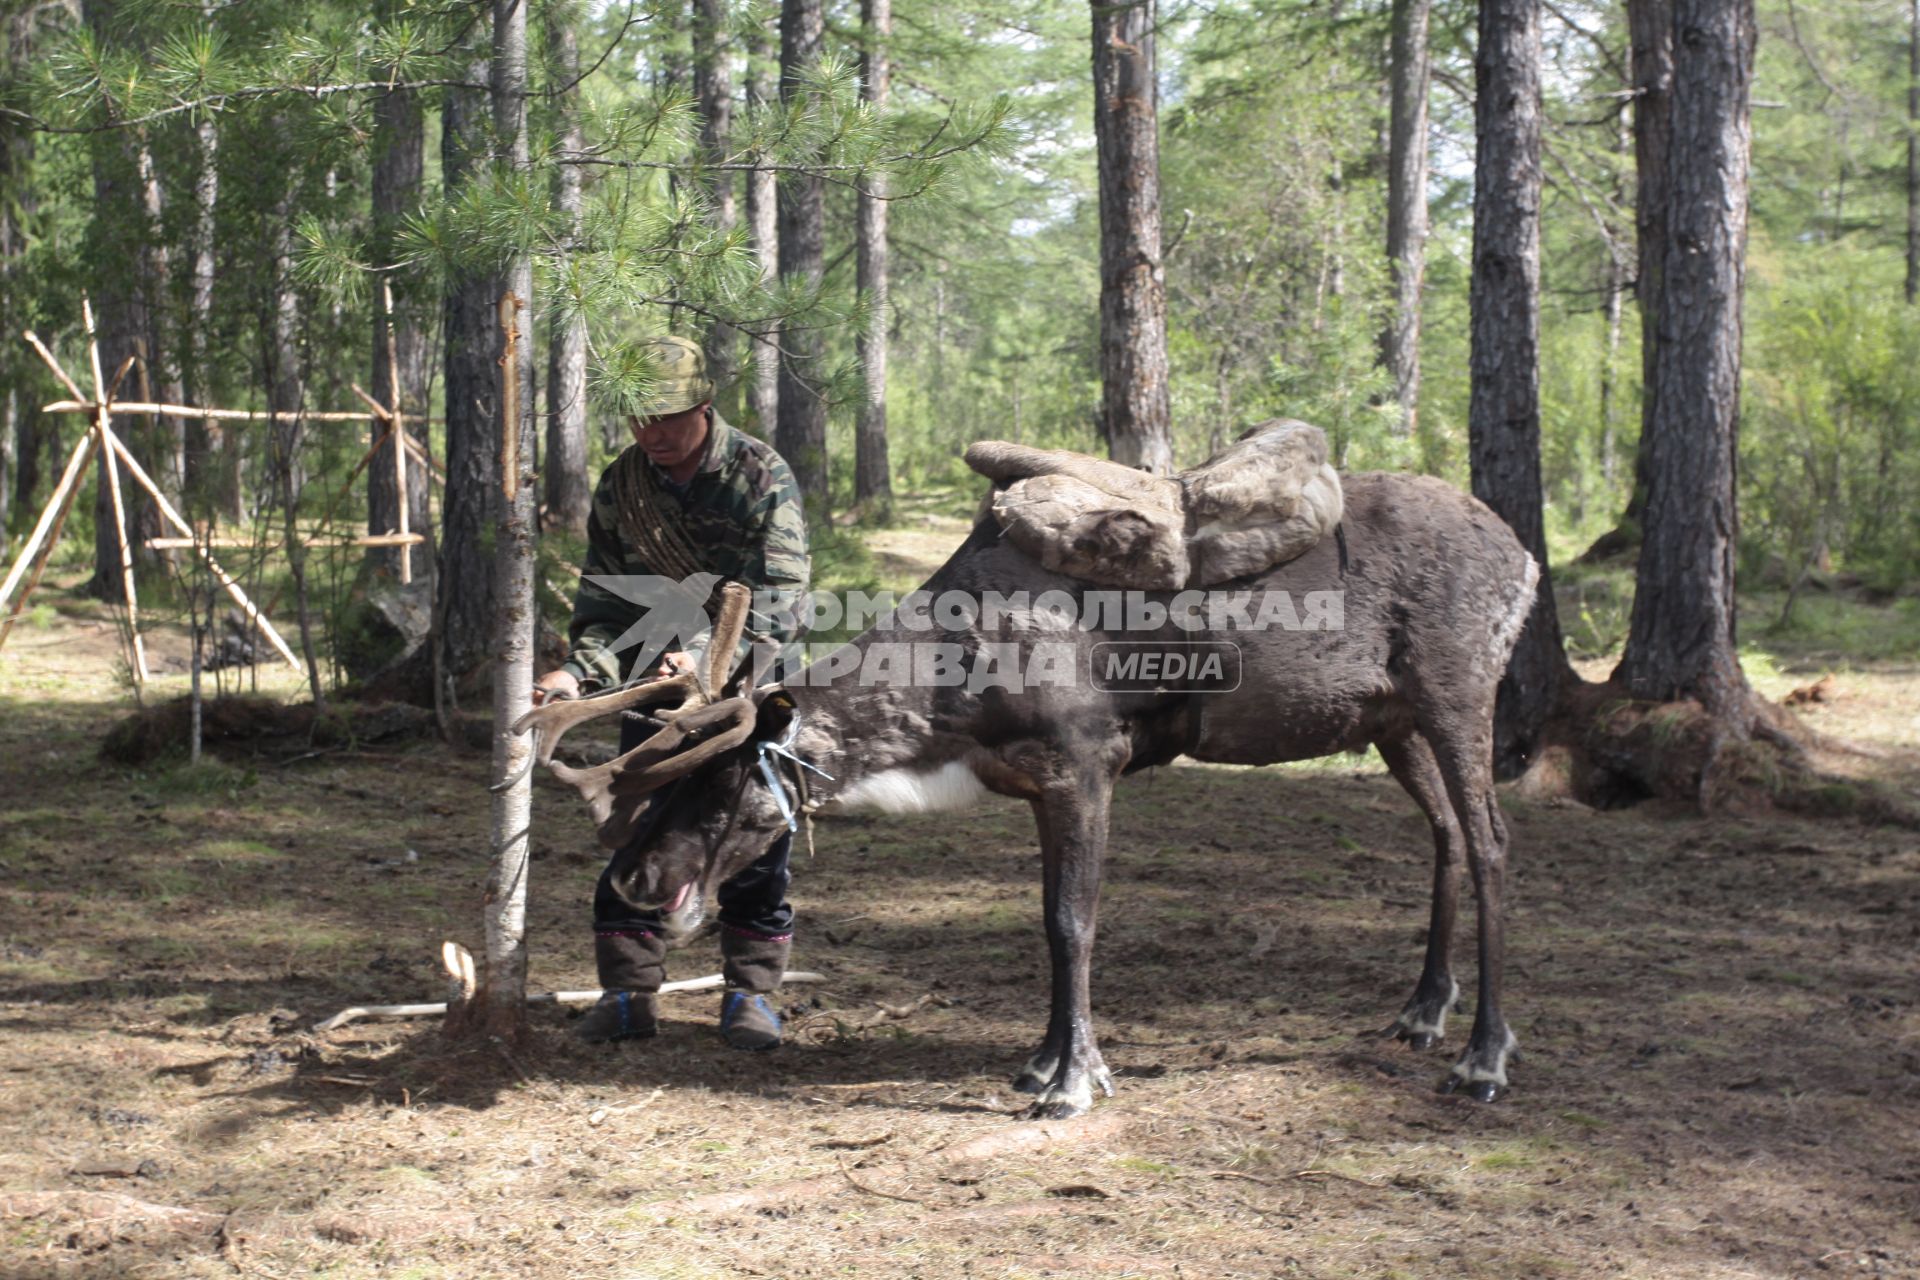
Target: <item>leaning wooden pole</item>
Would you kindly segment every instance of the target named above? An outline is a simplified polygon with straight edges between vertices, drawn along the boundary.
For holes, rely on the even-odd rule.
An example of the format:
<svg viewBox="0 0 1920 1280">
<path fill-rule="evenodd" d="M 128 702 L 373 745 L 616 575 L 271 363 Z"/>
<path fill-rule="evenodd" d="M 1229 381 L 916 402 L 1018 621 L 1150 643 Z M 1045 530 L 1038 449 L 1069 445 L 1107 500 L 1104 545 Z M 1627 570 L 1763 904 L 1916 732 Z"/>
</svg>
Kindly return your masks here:
<svg viewBox="0 0 1920 1280">
<path fill-rule="evenodd" d="M 130 535 L 120 480 L 120 471 L 114 449 L 103 449 L 103 459 L 115 522 L 130 646 L 130 665 L 136 687 L 143 688 L 148 679 L 143 640 L 139 629 L 138 600 Z M 112 395 L 103 376 L 98 341 L 89 299 L 83 295 L 81 302 L 83 321 L 88 341 L 89 360 L 96 393 L 95 430 L 104 438 L 110 427 L 109 401 Z M 124 366 L 116 375 L 116 385 L 126 370 Z"/>
<path fill-rule="evenodd" d="M 393 451 L 397 507 L 397 533 L 404 538 L 410 533 L 410 519 L 407 465 L 407 451 L 401 443 L 406 433 L 397 346 L 397 338 L 391 284 L 383 280 L 382 287 L 384 308 L 387 318 L 386 333 L 391 393 L 390 420 L 395 442 Z M 401 542 L 398 554 L 400 583 L 411 585 L 413 555 L 410 544 Z"/>
<path fill-rule="evenodd" d="M 303 666 L 285 641 L 262 612 L 258 609 L 233 577 L 209 554 L 204 554 L 204 559 L 209 569 L 250 621 L 259 627 L 287 663 L 297 672 L 304 671 Z M 189 538 L 193 536 L 193 529 L 172 505 L 151 478 L 109 428 L 100 428 L 107 445 L 113 450 L 135 479 L 154 501 L 162 516 Z"/>
<path fill-rule="evenodd" d="M 0 646 L 4 644 L 15 622 L 36 588 L 48 562 L 97 444 L 97 435 L 89 428 L 76 443 L 66 469 L 44 507 L 36 527 L 23 546 L 0 592 L 0 603 L 12 602 L 4 621 L 0 621 Z M 16 597 L 14 589 L 27 579 Z"/>
</svg>

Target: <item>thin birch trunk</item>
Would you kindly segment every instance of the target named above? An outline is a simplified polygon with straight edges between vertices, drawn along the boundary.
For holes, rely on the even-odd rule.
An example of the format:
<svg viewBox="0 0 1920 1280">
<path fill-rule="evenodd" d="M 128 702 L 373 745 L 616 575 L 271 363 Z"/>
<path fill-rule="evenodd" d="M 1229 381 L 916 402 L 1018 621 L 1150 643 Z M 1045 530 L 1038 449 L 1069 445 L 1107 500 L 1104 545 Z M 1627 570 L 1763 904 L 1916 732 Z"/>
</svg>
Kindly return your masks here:
<svg viewBox="0 0 1920 1280">
<path fill-rule="evenodd" d="M 531 703 L 535 624 L 534 581 L 535 494 L 533 484 L 534 419 L 532 413 L 533 343 L 528 339 L 532 280 L 531 259 L 521 253 L 502 272 L 498 317 L 500 440 L 497 471 L 491 486 L 497 523 L 492 570 L 496 603 L 492 775 L 495 785 L 490 816 L 492 862 L 484 906 L 486 969 L 466 1022 L 469 1029 L 511 1041 L 524 1035 L 527 967 L 525 943 L 531 800 L 530 740 L 509 730 Z M 522 0 L 494 0 L 491 81 L 493 132 L 503 162 L 519 171 L 530 167 L 526 119 L 526 7 Z M 450 1009 L 450 1028 L 462 1019 Z"/>
</svg>

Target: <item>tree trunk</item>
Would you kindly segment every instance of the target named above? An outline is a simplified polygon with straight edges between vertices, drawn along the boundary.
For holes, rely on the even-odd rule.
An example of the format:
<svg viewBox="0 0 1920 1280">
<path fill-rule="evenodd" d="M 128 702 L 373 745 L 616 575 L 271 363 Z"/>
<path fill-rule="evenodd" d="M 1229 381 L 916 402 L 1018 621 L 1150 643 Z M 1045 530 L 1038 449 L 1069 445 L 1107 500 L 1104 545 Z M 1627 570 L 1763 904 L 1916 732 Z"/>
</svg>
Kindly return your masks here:
<svg viewBox="0 0 1920 1280">
<path fill-rule="evenodd" d="M 441 672 L 455 687 L 493 656 L 496 609 L 491 574 L 495 511 L 493 498 L 499 475 L 496 319 L 497 281 L 487 276 L 461 272 L 449 278 L 444 299 L 444 371 L 446 426 L 446 468 L 436 600 Z M 478 90 L 449 88 L 443 110 L 442 165 L 447 198 L 452 201 L 486 163 L 486 95 Z M 474 52 L 462 78 L 469 82 L 484 81 L 491 72 L 486 54 Z M 436 701 L 447 692 L 444 687 L 435 691 Z"/>
<path fill-rule="evenodd" d="M 820 389 L 824 343 L 814 323 L 782 327 L 780 338 L 785 355 L 780 364 L 775 448 L 789 464 L 814 521 L 824 523 L 829 511 L 829 469 L 826 451 L 827 406 Z M 782 277 L 805 290 L 817 290 L 822 283 L 824 259 L 824 179 L 814 173 L 788 174 L 779 208 L 778 255 Z M 821 0 L 784 0 L 781 21 L 780 93 L 782 101 L 797 110 L 806 91 L 801 78 L 806 69 L 819 60 L 823 50 L 824 18 Z"/>
<path fill-rule="evenodd" d="M 1172 473 L 1173 465 L 1158 171 L 1155 36 L 1157 5 L 1151 0 L 1123 6 L 1092 0 L 1094 115 L 1098 154 L 1101 291 L 1102 424 L 1112 459 L 1162 476 Z"/>
<path fill-rule="evenodd" d="M 22 241 L 14 222 L 25 176 L 21 157 L 33 135 L 10 118 L 0 118 L 0 334 L 9 338 L 21 328 L 16 307 L 16 259 Z M 8 524 L 23 457 L 31 452 L 31 438 L 19 409 L 20 364 L 18 354 L 11 352 L 0 360 L 0 379 L 5 385 L 4 399 L 0 399 L 0 555 L 10 547 Z M 31 60 L 26 38 L 31 26 L 21 15 L 9 14 L 0 35 L 7 43 L 0 52 L 8 82 Z M 30 491 L 20 499 L 23 506 L 30 501 Z"/>
<path fill-rule="evenodd" d="M 1473 493 L 1507 521 L 1542 569 L 1533 607 L 1500 686 L 1494 733 L 1495 775 L 1516 777 L 1533 758 L 1567 666 L 1547 568 L 1541 475 L 1538 358 L 1539 298 L 1539 219 L 1541 184 L 1541 42 L 1539 0 L 1484 0 L 1480 6 L 1475 99 L 1477 149 L 1474 170 L 1474 238 L 1471 281 L 1471 391 L 1469 427 Z"/>
<path fill-rule="evenodd" d="M 425 134 L 423 108 L 415 91 L 397 90 L 377 93 L 373 105 L 371 254 L 375 264 L 384 268 L 396 260 L 395 244 L 400 223 L 420 203 L 424 171 Z M 425 446 L 428 368 L 427 338 L 419 315 L 420 298 L 412 280 L 394 277 L 388 279 L 394 315 L 388 316 L 384 295 L 376 292 L 372 331 L 370 383 L 373 398 L 402 412 L 402 428 Z M 405 480 L 409 532 L 428 531 L 428 473 L 394 440 L 376 454 L 368 468 L 368 532 L 376 535 L 398 530 L 401 475 Z M 405 565 L 410 576 L 419 577 L 430 569 L 430 551 L 423 547 L 368 548 L 368 561 L 397 578 Z M 376 15 L 386 23 L 397 17 L 396 0 L 384 0 Z M 370 429 L 374 440 L 387 428 L 385 423 L 371 422 Z"/>
<path fill-rule="evenodd" d="M 524 1034 L 527 966 L 525 939 L 531 797 L 530 740 L 509 730 L 530 705 L 534 647 L 534 527 L 532 378 L 534 345 L 526 338 L 532 282 L 531 258 L 522 253 L 513 259 L 500 278 L 497 342 L 487 349 L 499 353 L 502 445 L 497 453 L 499 469 L 489 485 L 497 527 L 492 568 L 496 602 L 492 776 L 495 784 L 490 817 L 492 863 L 484 906 L 486 965 L 480 988 L 464 1020 L 470 1031 L 514 1041 Z M 526 119 L 526 7 L 522 0 L 494 0 L 492 81 L 493 133 L 508 166 L 523 172 L 530 166 Z M 462 1020 L 459 1010 L 449 1010 L 450 1029 Z"/>
<path fill-rule="evenodd" d="M 1623 334 L 1624 296 L 1631 278 L 1630 261 L 1620 229 L 1608 223 L 1606 233 L 1608 260 L 1605 308 L 1607 336 L 1600 381 L 1600 411 L 1602 422 L 1600 454 L 1604 492 L 1611 496 L 1617 477 L 1618 462 L 1619 376 L 1619 349 Z M 1619 166 L 1613 193 L 1616 207 L 1626 206 L 1625 176 L 1632 147 L 1632 135 L 1624 103 L 1616 119 L 1615 155 Z"/>
<path fill-rule="evenodd" d="M 777 279 L 779 270 L 777 179 L 772 169 L 755 169 L 749 172 L 746 201 L 751 236 L 759 261 L 761 281 L 767 285 Z M 778 418 L 779 390 L 779 352 L 773 342 L 754 340 L 750 358 L 752 371 L 746 397 L 752 426 L 762 437 L 770 438 Z M 775 100 L 778 91 L 769 41 L 764 27 L 756 27 L 749 43 L 748 109 L 763 108 Z"/>
<path fill-rule="evenodd" d="M 110 384 L 124 363 L 145 350 L 151 327 L 141 275 L 154 230 L 149 222 L 140 143 L 125 130 L 92 134 L 89 140 L 94 199 L 87 233 L 89 274 L 103 376 Z M 94 506 L 95 534 L 94 574 L 83 590 L 98 599 L 125 602 L 125 584 L 120 557 L 120 525 L 113 508 L 103 452 L 96 475 Z M 133 541 L 135 565 L 152 562 L 142 536 L 149 532 L 150 505 L 137 485 L 128 485 L 123 492 L 127 536 Z M 82 13 L 95 38 L 106 45 L 125 25 L 112 0 L 86 0 Z M 154 467 L 142 433 L 121 421 L 121 439 L 150 474 L 166 469 Z"/>
<path fill-rule="evenodd" d="M 17 388 L 9 384 L 0 398 L 0 562 L 4 560 L 12 545 L 9 530 L 11 503 L 20 454 L 19 444 L 21 435 Z"/>
<path fill-rule="evenodd" d="M 1628 0 L 1628 14 L 1635 84 L 1636 250 L 1637 267 L 1636 298 L 1640 309 L 1642 370 L 1641 435 L 1636 451 L 1634 488 L 1622 522 L 1638 538 L 1649 486 L 1649 441 L 1657 405 L 1657 365 L 1661 333 L 1659 325 L 1668 238 L 1667 174 L 1671 127 L 1671 97 L 1674 85 L 1673 0 Z"/>
<path fill-rule="evenodd" d="M 199 169 L 194 186 L 194 216 L 187 343 L 188 365 L 183 379 L 188 403 L 214 408 L 215 394 L 210 341 L 213 327 L 212 303 L 216 270 L 215 247 L 215 216 L 219 185 L 219 136 L 215 120 L 211 116 L 195 125 Z M 214 511 L 230 519 L 239 519 L 238 463 L 245 428 L 223 429 L 215 418 L 185 421 L 184 495 L 193 511 Z"/>
<path fill-rule="evenodd" d="M 1393 378 L 1399 410 L 1397 433 L 1409 437 L 1417 431 L 1420 370 L 1421 295 L 1424 277 L 1424 244 L 1427 236 L 1428 122 L 1430 59 L 1428 36 L 1430 0 L 1393 0 L 1392 11 L 1387 246 L 1393 300 L 1390 318 L 1380 337 L 1381 363 Z"/>
<path fill-rule="evenodd" d="M 593 482 L 588 473 L 588 418 L 586 397 L 587 333 L 584 314 L 572 304 L 551 307 L 547 396 L 547 431 L 543 478 L 547 526 L 584 536 L 590 512 Z M 576 15 L 572 9 L 556 6 L 548 10 L 548 45 L 553 57 L 553 73 L 559 85 L 568 85 L 579 75 Z M 565 222 L 569 241 L 578 241 L 584 213 L 583 170 L 580 165 L 558 165 L 556 207 Z M 563 119 L 561 145 L 567 151 L 583 150 L 585 143 L 578 112 L 578 88 L 569 90 L 558 103 Z"/>
<path fill-rule="evenodd" d="M 701 119 L 700 154 L 702 164 L 723 164 L 728 153 L 732 128 L 732 46 L 724 0 L 695 0 L 692 18 L 694 96 Z M 735 383 L 737 334 L 734 327 L 716 319 L 711 323 L 704 346 L 709 374 L 717 389 L 724 394 Z M 737 221 L 734 173 L 728 169 L 708 169 L 707 195 L 710 205 L 710 221 L 716 232 L 731 232 Z"/>
<path fill-rule="evenodd" d="M 1905 299 L 1910 305 L 1920 301 L 1920 0 L 1910 0 L 1909 79 L 1907 98 L 1907 118 L 1908 132 L 1906 154 L 1907 238 L 1906 252 Z"/>
<path fill-rule="evenodd" d="M 269 410 L 275 414 L 301 414 L 305 409 L 306 385 L 301 339 L 301 309 L 294 278 L 294 222 L 297 206 L 297 173 L 285 172 L 287 186 L 275 208 L 272 226 L 269 333 L 265 362 Z M 312 613 L 306 575 L 307 551 L 302 545 L 298 517 L 305 476 L 301 453 L 305 423 L 298 417 L 283 422 L 276 416 L 269 428 L 282 511 L 285 551 L 293 584 L 302 655 L 306 663 L 311 695 L 316 710 L 325 706 L 325 691 L 317 660 Z"/>
<path fill-rule="evenodd" d="M 883 174 L 873 175 L 874 194 L 861 193 L 858 198 L 857 288 L 870 312 L 856 339 L 856 351 L 865 374 L 865 391 L 856 416 L 855 503 L 863 509 L 882 516 L 892 501 L 888 452 L 886 398 L 889 348 L 888 207 Z M 878 116 L 887 110 L 890 82 L 891 0 L 862 0 L 862 22 L 865 45 L 862 73 L 862 98 Z"/>
<path fill-rule="evenodd" d="M 1629 637 L 1616 678 L 1634 697 L 1662 702 L 1694 697 L 1716 718 L 1733 715 L 1750 697 L 1735 648 L 1736 454 L 1750 145 L 1750 92 L 1756 34 L 1752 0 L 1674 0 L 1670 162 L 1667 173 L 1669 241 L 1663 266 L 1653 420 L 1649 432 L 1649 485 Z"/>
</svg>

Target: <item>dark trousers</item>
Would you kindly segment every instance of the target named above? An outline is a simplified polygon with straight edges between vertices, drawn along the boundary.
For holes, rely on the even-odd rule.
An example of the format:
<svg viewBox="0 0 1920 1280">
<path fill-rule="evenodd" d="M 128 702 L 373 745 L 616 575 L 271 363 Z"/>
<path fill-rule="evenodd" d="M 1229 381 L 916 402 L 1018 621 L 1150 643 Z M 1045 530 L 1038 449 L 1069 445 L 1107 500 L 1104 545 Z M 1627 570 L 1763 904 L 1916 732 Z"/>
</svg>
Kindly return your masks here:
<svg viewBox="0 0 1920 1280">
<path fill-rule="evenodd" d="M 738 936 L 777 942 L 792 937 L 793 911 L 786 898 L 790 884 L 791 833 L 783 833 L 766 854 L 720 885 L 718 892 L 718 918 L 723 929 Z M 615 889 L 611 875 L 615 859 L 604 869 L 596 887 L 593 904 L 594 928 L 597 935 L 620 934 L 647 936 L 658 934 L 662 913 L 636 908 Z M 665 810 L 667 799 L 681 787 L 699 785 L 693 778 L 676 782 L 649 800 L 633 839 L 644 842 Z M 623 721 L 620 749 L 623 753 L 636 747 L 655 730 L 641 721 Z"/>
</svg>

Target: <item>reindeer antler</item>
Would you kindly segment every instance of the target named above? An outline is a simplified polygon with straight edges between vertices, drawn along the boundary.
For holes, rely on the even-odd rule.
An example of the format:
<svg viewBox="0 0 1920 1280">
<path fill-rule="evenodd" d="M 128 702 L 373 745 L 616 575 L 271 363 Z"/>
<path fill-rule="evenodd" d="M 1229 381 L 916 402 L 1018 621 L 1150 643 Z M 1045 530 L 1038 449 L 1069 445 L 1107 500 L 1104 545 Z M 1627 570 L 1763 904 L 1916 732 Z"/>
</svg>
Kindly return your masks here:
<svg viewBox="0 0 1920 1280">
<path fill-rule="evenodd" d="M 550 701 L 526 713 L 511 727 L 514 734 L 532 732 L 535 746 L 528 765 L 545 764 L 556 777 L 574 787 L 587 802 L 603 844 L 615 849 L 629 841 L 638 817 L 638 800 L 669 781 L 684 775 L 745 741 L 752 731 L 757 711 L 750 698 L 718 698 L 733 670 L 735 651 L 745 627 L 751 595 L 743 584 L 725 583 L 703 668 L 586 698 Z M 559 742 L 573 727 L 605 716 L 669 702 L 656 715 L 665 727 L 637 747 L 604 764 L 578 770 L 552 759 Z"/>
</svg>

